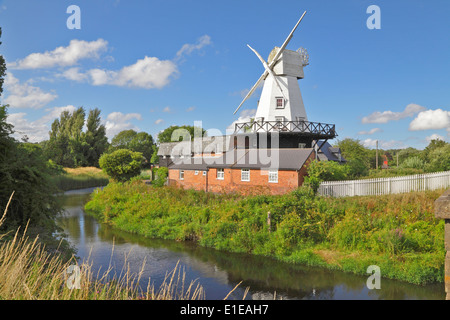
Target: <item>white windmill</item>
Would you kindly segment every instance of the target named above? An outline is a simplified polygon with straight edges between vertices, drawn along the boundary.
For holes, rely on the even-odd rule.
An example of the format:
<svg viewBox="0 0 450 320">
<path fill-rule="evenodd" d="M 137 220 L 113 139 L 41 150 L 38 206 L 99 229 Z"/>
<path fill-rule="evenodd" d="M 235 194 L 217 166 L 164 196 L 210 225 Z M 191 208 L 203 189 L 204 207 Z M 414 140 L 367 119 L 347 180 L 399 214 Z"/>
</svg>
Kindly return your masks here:
<svg viewBox="0 0 450 320">
<path fill-rule="evenodd" d="M 307 121 L 307 117 L 298 83 L 298 79 L 304 79 L 303 67 L 309 64 L 308 55 L 305 49 L 301 48 L 296 51 L 286 50 L 286 47 L 292 38 L 295 31 L 305 15 L 305 11 L 281 47 L 275 47 L 269 55 L 267 63 L 258 52 L 248 45 L 248 46 L 257 56 L 265 68 L 264 72 L 248 93 L 234 113 L 235 114 L 260 84 L 264 79 L 264 84 L 255 117 L 255 122 L 266 123 L 276 123 L 280 124 L 291 123 L 298 123 L 302 121 Z"/>
</svg>

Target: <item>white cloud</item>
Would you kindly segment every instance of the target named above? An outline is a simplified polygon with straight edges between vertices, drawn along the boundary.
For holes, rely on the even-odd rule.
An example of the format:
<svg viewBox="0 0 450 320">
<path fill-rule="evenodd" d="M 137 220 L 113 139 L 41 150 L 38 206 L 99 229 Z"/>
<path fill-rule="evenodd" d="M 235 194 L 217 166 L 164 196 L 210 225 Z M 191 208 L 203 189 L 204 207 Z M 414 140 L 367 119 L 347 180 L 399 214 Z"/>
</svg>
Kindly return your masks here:
<svg viewBox="0 0 450 320">
<path fill-rule="evenodd" d="M 371 135 L 377 132 L 381 132 L 383 131 L 379 128 L 374 128 L 368 131 L 362 131 L 358 132 L 358 135 Z"/>
<path fill-rule="evenodd" d="M 168 106 L 164 108 L 163 111 L 163 112 L 170 113 L 172 112 L 171 108 Z"/>
<path fill-rule="evenodd" d="M 411 117 L 420 112 L 426 110 L 426 108 L 422 106 L 415 104 L 409 104 L 403 112 L 396 112 L 388 111 L 380 112 L 376 112 L 362 119 L 362 123 L 386 123 L 390 121 L 394 121 L 409 117 Z"/>
<path fill-rule="evenodd" d="M 164 122 L 164 120 L 162 119 L 158 119 L 153 123 L 157 125 L 158 125 Z"/>
<path fill-rule="evenodd" d="M 5 80 L 5 88 L 9 93 L 4 101 L 5 104 L 9 104 L 12 108 L 31 108 L 38 109 L 43 107 L 49 103 L 57 98 L 57 94 L 42 91 L 39 87 L 32 86 L 29 81 L 21 84 L 18 79 L 14 77 L 12 73 L 7 73 Z"/>
<path fill-rule="evenodd" d="M 76 108 L 72 105 L 68 105 L 68 106 L 45 109 L 47 113 L 39 119 L 32 121 L 30 121 L 26 118 L 27 114 L 23 112 L 19 113 L 13 113 L 8 115 L 7 121 L 13 125 L 15 133 L 12 135 L 16 138 L 19 139 L 25 135 L 27 135 L 30 142 L 38 142 L 49 139 L 49 133 L 51 126 L 51 124 L 57 117 L 58 119 L 62 111 L 68 111 L 72 113 Z"/>
<path fill-rule="evenodd" d="M 146 57 L 143 59 L 138 60 L 135 64 L 128 66 L 116 71 L 97 69 L 92 69 L 86 72 L 90 79 L 93 85 L 113 85 L 123 87 L 130 87 L 150 89 L 155 88 L 159 89 L 167 85 L 170 81 L 170 76 L 175 76 L 178 72 L 177 66 L 172 61 L 166 60 L 160 60 L 155 57 Z"/>
<path fill-rule="evenodd" d="M 177 61 L 181 59 L 184 55 L 188 55 L 192 53 L 195 50 L 199 50 L 206 46 L 212 44 L 210 36 L 206 35 L 203 35 L 203 36 L 199 38 L 196 44 L 184 44 L 180 50 L 176 53 L 176 57 L 175 60 Z"/>
<path fill-rule="evenodd" d="M 194 111 L 196 107 L 194 106 L 192 106 L 188 108 L 187 107 L 186 112 L 190 112 Z"/>
<path fill-rule="evenodd" d="M 239 118 L 227 127 L 227 130 L 230 130 L 234 132 L 236 122 L 237 123 L 243 123 L 248 122 L 253 118 L 255 117 L 256 113 L 256 109 L 245 109 L 240 113 Z"/>
<path fill-rule="evenodd" d="M 94 58 L 98 58 L 100 53 L 106 50 L 107 46 L 107 41 L 100 39 L 90 42 L 82 40 L 77 40 L 75 39 L 70 41 L 69 47 L 59 47 L 51 51 L 47 51 L 44 53 L 33 53 L 22 59 L 8 64 L 8 69 L 36 69 L 45 68 L 73 66 L 81 59 Z"/>
<path fill-rule="evenodd" d="M 434 130 L 443 129 L 447 129 L 450 133 L 450 111 L 446 111 L 441 109 L 434 110 L 427 110 L 419 113 L 415 119 L 411 122 L 409 126 L 409 130 L 414 131 L 436 129 Z"/>
<path fill-rule="evenodd" d="M 389 141 L 372 139 L 368 138 L 361 142 L 367 148 L 376 148 L 376 144 L 378 140 L 378 148 L 386 150 L 391 149 L 402 149 L 407 148 L 407 147 L 403 141 L 395 140 L 391 140 Z"/>
<path fill-rule="evenodd" d="M 79 82 L 87 80 L 88 77 L 87 74 L 86 74 L 79 72 L 79 68 L 78 67 L 74 67 L 69 69 L 68 69 L 61 74 L 59 76 L 63 77 L 69 80 L 77 81 Z"/>
<path fill-rule="evenodd" d="M 430 142 L 433 140 L 440 140 L 445 141 L 445 137 L 442 136 L 438 134 L 432 134 L 431 136 L 427 136 L 426 139 L 429 143 Z"/>
<path fill-rule="evenodd" d="M 127 130 L 132 129 L 136 131 L 141 131 L 138 127 L 131 123 L 130 120 L 141 120 L 142 118 L 141 114 L 137 113 L 132 113 L 124 114 L 120 112 L 113 112 L 107 115 L 105 124 L 106 132 L 107 137 L 110 139 L 123 130 Z"/>
</svg>

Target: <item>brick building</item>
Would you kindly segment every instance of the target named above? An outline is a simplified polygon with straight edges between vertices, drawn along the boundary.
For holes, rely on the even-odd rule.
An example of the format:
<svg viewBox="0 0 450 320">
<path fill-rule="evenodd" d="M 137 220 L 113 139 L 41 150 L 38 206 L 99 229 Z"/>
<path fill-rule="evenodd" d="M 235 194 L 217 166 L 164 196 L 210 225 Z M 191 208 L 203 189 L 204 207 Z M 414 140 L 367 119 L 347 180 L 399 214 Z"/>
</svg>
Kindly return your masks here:
<svg viewBox="0 0 450 320">
<path fill-rule="evenodd" d="M 282 194 L 293 190 L 302 185 L 308 164 L 316 157 L 313 149 L 295 149 L 234 149 L 219 155 L 180 158 L 169 166 L 169 185 L 179 186 L 188 189 L 202 190 L 215 193 L 232 192 L 247 194 Z"/>
</svg>

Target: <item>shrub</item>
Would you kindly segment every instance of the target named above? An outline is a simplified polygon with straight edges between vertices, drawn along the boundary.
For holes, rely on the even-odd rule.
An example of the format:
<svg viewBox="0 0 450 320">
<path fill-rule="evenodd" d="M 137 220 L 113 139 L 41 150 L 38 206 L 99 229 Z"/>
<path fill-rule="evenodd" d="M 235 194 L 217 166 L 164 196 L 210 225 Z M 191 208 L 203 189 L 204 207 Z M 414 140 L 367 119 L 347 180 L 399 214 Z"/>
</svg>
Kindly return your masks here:
<svg viewBox="0 0 450 320">
<path fill-rule="evenodd" d="M 99 162 L 100 166 L 104 172 L 114 180 L 123 182 L 128 180 L 140 174 L 142 165 L 144 159 L 142 153 L 138 152 L 134 152 L 126 149 L 120 149 L 108 154 L 104 154 L 100 157 Z"/>
<path fill-rule="evenodd" d="M 425 165 L 424 161 L 420 158 L 416 156 L 415 157 L 411 157 L 406 159 L 402 164 L 401 166 L 404 168 L 421 169 L 423 169 Z"/>
<path fill-rule="evenodd" d="M 156 170 L 156 178 L 153 183 L 157 186 L 162 186 L 166 183 L 168 175 L 168 168 L 164 167 L 161 167 Z"/>
</svg>

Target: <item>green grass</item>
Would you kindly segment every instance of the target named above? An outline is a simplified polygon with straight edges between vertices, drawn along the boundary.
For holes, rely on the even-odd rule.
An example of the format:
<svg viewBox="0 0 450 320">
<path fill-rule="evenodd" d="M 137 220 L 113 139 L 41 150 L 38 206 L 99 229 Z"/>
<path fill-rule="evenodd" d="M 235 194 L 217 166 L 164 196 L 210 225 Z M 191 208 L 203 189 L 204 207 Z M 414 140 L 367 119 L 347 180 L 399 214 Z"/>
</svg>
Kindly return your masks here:
<svg viewBox="0 0 450 320">
<path fill-rule="evenodd" d="M 65 191 L 71 190 L 88 188 L 93 187 L 104 186 L 108 184 L 109 180 L 108 176 L 100 169 L 93 167 L 82 167 L 73 169 L 71 168 L 64 168 L 64 173 L 51 177 L 51 179 L 60 190 Z"/>
<path fill-rule="evenodd" d="M 222 195 L 168 187 L 147 186 L 136 179 L 127 183 L 111 183 L 100 192 L 93 195 L 85 207 L 86 211 L 100 220 L 122 230 L 153 238 L 171 239 L 180 241 L 195 240 L 199 245 L 225 251 L 240 252 L 264 256 L 288 262 L 323 267 L 365 275 L 368 265 L 379 265 L 383 276 L 417 284 L 425 284 L 444 281 L 444 222 L 434 218 L 434 202 L 444 190 L 373 197 L 360 197 L 336 199 L 315 196 L 305 187 L 283 196 L 262 196 L 244 197 L 232 194 Z M 271 227 L 267 223 L 267 214 L 271 211 Z"/>
</svg>

